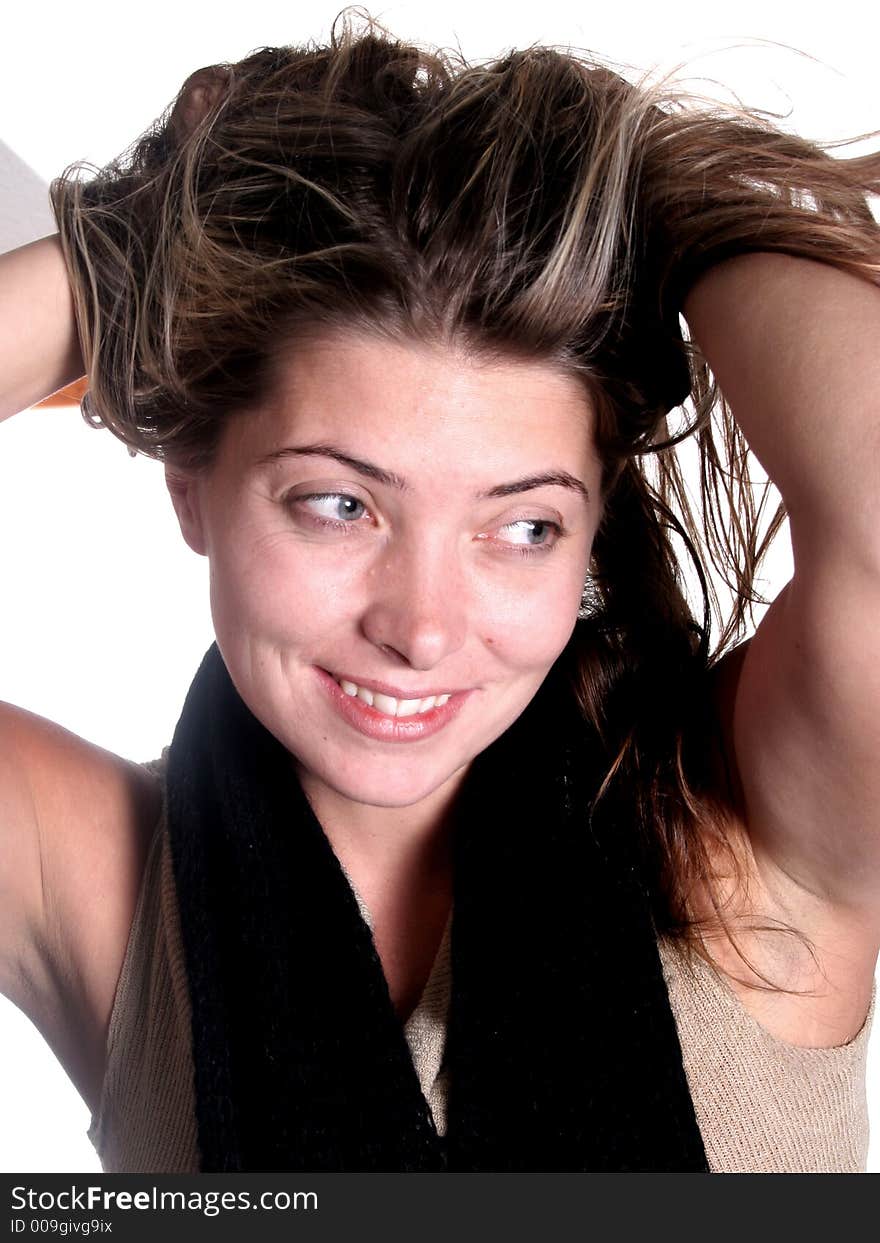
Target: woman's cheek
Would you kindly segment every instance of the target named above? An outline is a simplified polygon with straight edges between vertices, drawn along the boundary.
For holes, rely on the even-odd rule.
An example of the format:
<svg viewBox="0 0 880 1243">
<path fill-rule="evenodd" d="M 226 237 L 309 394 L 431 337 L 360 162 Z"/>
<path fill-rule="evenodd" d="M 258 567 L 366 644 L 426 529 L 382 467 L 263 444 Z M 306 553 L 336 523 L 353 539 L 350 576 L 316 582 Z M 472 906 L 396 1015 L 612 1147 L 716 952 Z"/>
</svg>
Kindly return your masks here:
<svg viewBox="0 0 880 1243">
<path fill-rule="evenodd" d="M 553 662 L 565 646 L 575 625 L 583 591 L 583 582 L 579 572 L 571 571 L 552 580 L 548 578 L 525 591 L 521 583 L 503 592 L 483 592 L 480 598 L 481 627 L 484 645 L 498 655 L 521 667 L 532 667 Z"/>
<path fill-rule="evenodd" d="M 294 555 L 288 550 L 287 554 L 252 563 L 239 582 L 238 594 L 240 611 L 251 618 L 256 626 L 278 635 L 305 635 L 313 632 L 324 633 L 354 617 L 362 606 L 363 584 L 348 565 L 338 559 L 308 555 L 308 550 L 296 550 L 299 555 Z"/>
</svg>

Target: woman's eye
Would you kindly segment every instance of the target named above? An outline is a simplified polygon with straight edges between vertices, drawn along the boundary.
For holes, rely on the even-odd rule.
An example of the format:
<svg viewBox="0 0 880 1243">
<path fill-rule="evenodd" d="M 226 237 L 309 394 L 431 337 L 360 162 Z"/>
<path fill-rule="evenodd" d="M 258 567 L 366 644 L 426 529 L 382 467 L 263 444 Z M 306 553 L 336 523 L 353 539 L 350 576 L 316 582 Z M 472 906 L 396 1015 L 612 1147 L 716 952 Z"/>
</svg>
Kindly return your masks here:
<svg viewBox="0 0 880 1243">
<path fill-rule="evenodd" d="M 302 512 L 313 525 L 341 531 L 356 527 L 369 512 L 365 504 L 355 496 L 343 493 L 328 492 L 289 497 L 288 505 Z M 550 520 L 542 519 L 520 519 L 506 524 L 500 528 L 501 536 L 500 542 L 516 553 L 526 555 L 551 551 L 563 534 L 561 524 Z"/>
<path fill-rule="evenodd" d="M 501 530 L 510 533 L 511 538 L 504 541 L 513 545 L 519 550 L 527 551 L 533 549 L 548 550 L 552 548 L 561 534 L 561 524 L 547 520 L 528 519 L 516 521 L 505 525 Z"/>
<path fill-rule="evenodd" d="M 322 493 L 291 498 L 290 504 L 305 508 L 312 517 L 320 524 L 338 526 L 353 525 L 367 512 L 364 503 L 352 495 L 335 493 Z"/>
</svg>

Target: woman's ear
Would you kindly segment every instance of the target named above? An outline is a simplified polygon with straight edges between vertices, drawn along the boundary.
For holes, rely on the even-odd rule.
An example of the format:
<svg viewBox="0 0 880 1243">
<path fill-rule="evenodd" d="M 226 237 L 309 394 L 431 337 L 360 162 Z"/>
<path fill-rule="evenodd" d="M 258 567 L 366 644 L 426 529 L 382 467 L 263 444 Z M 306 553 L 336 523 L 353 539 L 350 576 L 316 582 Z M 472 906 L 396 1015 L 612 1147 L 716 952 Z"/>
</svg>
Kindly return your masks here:
<svg viewBox="0 0 880 1243">
<path fill-rule="evenodd" d="M 165 479 L 184 539 L 191 549 L 202 556 L 207 555 L 207 545 L 203 515 L 203 502 L 200 478 L 195 472 L 179 469 L 165 463 Z"/>
</svg>

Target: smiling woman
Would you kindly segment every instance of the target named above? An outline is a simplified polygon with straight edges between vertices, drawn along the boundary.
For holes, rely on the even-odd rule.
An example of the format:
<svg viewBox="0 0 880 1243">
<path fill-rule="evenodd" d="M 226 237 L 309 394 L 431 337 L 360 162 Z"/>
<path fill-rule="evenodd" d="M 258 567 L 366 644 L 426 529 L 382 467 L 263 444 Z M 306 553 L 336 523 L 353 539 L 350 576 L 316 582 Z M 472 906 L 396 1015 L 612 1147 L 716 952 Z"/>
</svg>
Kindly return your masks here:
<svg viewBox="0 0 880 1243">
<path fill-rule="evenodd" d="M 426 832 L 450 808 L 471 759 L 491 744 L 522 713 L 569 639 L 580 603 L 600 507 L 584 503 L 588 488 L 600 493 L 601 468 L 591 446 L 589 405 L 582 383 L 535 361 L 480 362 L 450 348 L 340 334 L 291 348 L 277 379 L 278 398 L 229 425 L 209 474 L 166 470 L 185 539 L 211 562 L 212 606 L 218 646 L 239 693 L 296 759 L 301 781 L 320 821 L 340 824 L 334 846 L 355 875 L 358 842 L 383 839 L 388 807 Z M 375 742 L 422 743 L 432 745 L 398 747 L 392 756 Z M 422 700 L 440 695 L 446 702 L 414 715 Z M 523 627 L 523 611 L 540 618 L 539 627 Z M 396 700 L 411 704 L 399 720 Z"/>
<path fill-rule="evenodd" d="M 60 234 L 0 259 L 5 414 L 86 372 L 85 417 L 161 462 L 184 540 L 209 562 L 214 634 L 161 761 L 137 767 L 9 706 L 0 715 L 0 987 L 39 1023 L 94 1112 L 90 1134 L 107 1170 L 170 1172 L 270 1170 L 860 1170 L 867 1144 L 864 1069 L 880 923 L 877 637 L 880 511 L 864 444 L 877 422 L 880 237 L 865 196 L 880 189 L 880 156 L 842 161 L 744 111 L 709 110 L 662 88 L 634 87 L 598 63 L 538 47 L 477 67 L 342 24 L 327 47 L 269 49 L 191 75 L 170 111 L 120 160 L 87 181 L 71 169 L 52 186 Z M 755 503 L 746 438 L 782 492 L 792 523 L 796 573 L 749 643 L 741 643 L 761 556 L 778 525 Z M 702 473 L 701 505 L 691 508 L 667 417 L 689 398 Z M 713 644 L 713 568 L 736 593 Z M 694 612 L 681 557 L 695 570 L 705 598 Z M 24 306 L 33 323 L 12 337 Z"/>
</svg>

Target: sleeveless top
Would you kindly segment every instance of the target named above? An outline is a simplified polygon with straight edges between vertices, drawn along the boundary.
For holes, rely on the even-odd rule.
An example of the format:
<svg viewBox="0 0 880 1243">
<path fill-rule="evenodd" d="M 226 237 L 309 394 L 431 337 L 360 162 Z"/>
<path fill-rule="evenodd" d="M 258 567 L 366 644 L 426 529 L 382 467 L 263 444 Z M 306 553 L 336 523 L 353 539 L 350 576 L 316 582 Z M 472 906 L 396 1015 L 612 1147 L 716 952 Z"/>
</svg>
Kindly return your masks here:
<svg viewBox="0 0 880 1243">
<path fill-rule="evenodd" d="M 693 1104 L 711 1172 L 860 1172 L 866 1169 L 868 1142 L 866 1057 L 876 998 L 875 984 L 868 1015 L 854 1039 L 835 1048 L 805 1048 L 777 1040 L 750 1015 L 722 976 L 700 958 L 688 956 L 672 942 L 660 939 L 658 947 Z M 105 1072 L 100 1099 L 88 1132 L 106 1173 L 199 1173 L 199 1161 L 194 1103 L 189 998 L 168 832 L 164 809 L 153 834 L 109 1023 Z M 443 1060 L 446 1015 L 451 989 L 448 923 L 423 995 L 404 1028 L 416 1072 L 440 1133 L 444 1133 L 447 1083 Z M 144 767 L 161 777 L 165 754 Z M 362 914 L 369 925 L 369 914 L 358 896 Z"/>
</svg>

